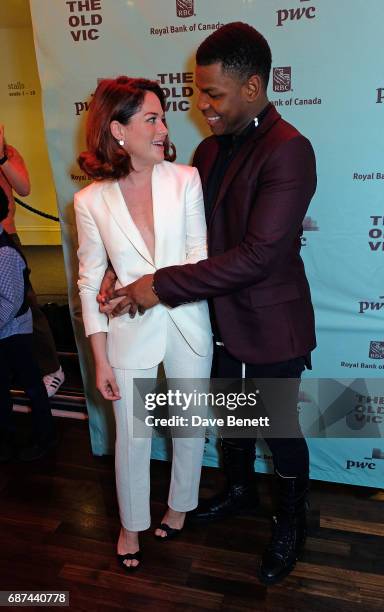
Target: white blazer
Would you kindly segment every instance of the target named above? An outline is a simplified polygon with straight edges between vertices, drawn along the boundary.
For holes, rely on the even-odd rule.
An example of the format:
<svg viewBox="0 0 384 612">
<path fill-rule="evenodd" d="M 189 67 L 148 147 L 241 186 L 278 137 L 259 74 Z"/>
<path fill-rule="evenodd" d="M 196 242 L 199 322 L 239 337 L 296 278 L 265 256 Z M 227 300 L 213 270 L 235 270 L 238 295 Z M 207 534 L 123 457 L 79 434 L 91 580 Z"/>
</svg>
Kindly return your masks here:
<svg viewBox="0 0 384 612">
<path fill-rule="evenodd" d="M 199 355 L 206 356 L 210 350 L 212 338 L 207 301 L 185 304 L 173 309 L 160 304 L 131 320 L 128 314 L 110 319 L 99 311 L 96 298 L 109 258 L 118 278 L 117 286 L 124 286 L 147 274 L 166 266 L 196 262 L 207 257 L 206 228 L 201 181 L 197 170 L 189 166 L 165 162 L 154 165 L 152 176 L 152 188 L 155 242 L 155 260 L 153 261 L 144 241 L 129 212 L 117 181 L 94 182 L 77 193 L 74 200 L 79 242 L 79 286 L 86 336 L 102 331 L 108 332 L 107 351 L 110 363 L 114 367 L 124 369 L 143 369 L 153 367 L 162 361 L 165 353 L 167 317 L 171 318 L 193 351 Z"/>
</svg>

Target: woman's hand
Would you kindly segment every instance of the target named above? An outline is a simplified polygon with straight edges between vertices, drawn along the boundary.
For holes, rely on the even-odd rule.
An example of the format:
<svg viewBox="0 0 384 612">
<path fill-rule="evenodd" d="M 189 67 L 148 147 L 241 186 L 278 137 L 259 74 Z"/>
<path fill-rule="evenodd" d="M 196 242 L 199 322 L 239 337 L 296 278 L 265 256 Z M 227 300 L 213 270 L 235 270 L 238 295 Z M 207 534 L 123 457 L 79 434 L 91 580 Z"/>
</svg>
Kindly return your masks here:
<svg viewBox="0 0 384 612">
<path fill-rule="evenodd" d="M 109 316 L 110 316 L 115 307 L 118 303 L 124 299 L 123 297 L 114 298 L 109 300 L 105 302 L 99 301 L 99 296 L 97 296 L 97 300 L 99 304 L 99 311 Z"/>
<path fill-rule="evenodd" d="M 99 305 L 99 311 L 108 314 L 112 311 L 103 308 L 107 306 L 113 295 L 115 288 L 117 277 L 113 268 L 110 264 L 105 271 L 100 287 L 99 292 L 96 298 Z"/>
<path fill-rule="evenodd" d="M 104 362 L 101 364 L 96 364 L 96 386 L 99 392 L 100 392 L 104 399 L 114 401 L 121 399 L 121 397 L 117 383 L 112 368 L 108 362 Z"/>
</svg>

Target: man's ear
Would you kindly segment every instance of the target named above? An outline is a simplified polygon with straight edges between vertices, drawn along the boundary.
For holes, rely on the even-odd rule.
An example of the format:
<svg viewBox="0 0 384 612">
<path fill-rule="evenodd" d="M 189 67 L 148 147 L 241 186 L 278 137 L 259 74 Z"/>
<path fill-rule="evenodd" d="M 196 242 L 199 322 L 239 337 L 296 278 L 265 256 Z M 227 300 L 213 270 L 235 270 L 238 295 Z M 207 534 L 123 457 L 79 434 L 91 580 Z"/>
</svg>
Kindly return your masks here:
<svg viewBox="0 0 384 612">
<path fill-rule="evenodd" d="M 261 79 L 259 75 L 255 74 L 250 77 L 246 82 L 243 87 L 244 94 L 246 98 L 249 102 L 254 102 L 258 98 L 260 94 L 263 90 L 263 84 Z"/>
<path fill-rule="evenodd" d="M 124 140 L 123 126 L 122 125 L 119 121 L 115 120 L 114 120 L 110 122 L 110 130 L 112 135 L 116 140 L 120 140 L 122 139 Z"/>
</svg>

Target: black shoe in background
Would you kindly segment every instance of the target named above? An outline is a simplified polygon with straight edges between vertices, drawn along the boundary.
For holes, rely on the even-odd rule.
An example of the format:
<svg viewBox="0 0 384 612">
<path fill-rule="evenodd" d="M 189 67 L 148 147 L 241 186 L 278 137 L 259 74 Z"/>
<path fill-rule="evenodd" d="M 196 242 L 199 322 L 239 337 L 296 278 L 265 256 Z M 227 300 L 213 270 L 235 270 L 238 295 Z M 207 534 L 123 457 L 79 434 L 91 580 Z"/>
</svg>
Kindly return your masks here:
<svg viewBox="0 0 384 612">
<path fill-rule="evenodd" d="M 223 465 L 228 484 L 227 489 L 210 499 L 201 501 L 198 507 L 187 515 L 188 519 L 191 523 L 215 521 L 242 514 L 255 514 L 259 501 L 256 483 L 256 476 L 254 471 L 255 455 L 255 440 L 241 440 L 223 439 L 221 442 Z"/>
<path fill-rule="evenodd" d="M 38 460 L 48 455 L 58 444 L 58 439 L 56 435 L 55 437 L 47 441 L 41 442 L 36 442 L 26 447 L 20 451 L 18 457 L 20 461 L 25 462 L 30 462 Z"/>
<path fill-rule="evenodd" d="M 187 518 L 188 522 L 193 523 L 209 522 L 223 519 L 235 516 L 247 514 L 254 515 L 256 513 L 259 502 L 257 491 L 254 486 L 233 485 L 226 490 L 210 499 L 201 501 L 196 509 L 187 514 Z"/>
</svg>

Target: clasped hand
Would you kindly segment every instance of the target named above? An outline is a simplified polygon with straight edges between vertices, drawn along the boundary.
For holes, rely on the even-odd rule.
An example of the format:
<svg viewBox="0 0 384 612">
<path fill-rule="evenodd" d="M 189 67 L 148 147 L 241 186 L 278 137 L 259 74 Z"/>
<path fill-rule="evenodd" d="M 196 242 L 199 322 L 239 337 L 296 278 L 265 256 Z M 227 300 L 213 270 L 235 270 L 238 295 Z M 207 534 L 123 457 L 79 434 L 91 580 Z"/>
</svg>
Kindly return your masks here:
<svg viewBox="0 0 384 612">
<path fill-rule="evenodd" d="M 145 275 L 136 281 L 119 289 L 115 289 L 116 275 L 112 269 L 108 268 L 104 276 L 97 299 L 100 311 L 112 317 L 129 313 L 130 318 L 134 318 L 137 313 L 142 314 L 147 310 L 159 303 L 159 299 L 152 290 L 153 278 L 152 274 Z"/>
</svg>

